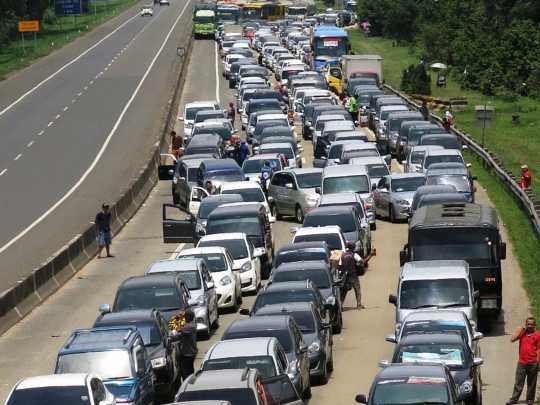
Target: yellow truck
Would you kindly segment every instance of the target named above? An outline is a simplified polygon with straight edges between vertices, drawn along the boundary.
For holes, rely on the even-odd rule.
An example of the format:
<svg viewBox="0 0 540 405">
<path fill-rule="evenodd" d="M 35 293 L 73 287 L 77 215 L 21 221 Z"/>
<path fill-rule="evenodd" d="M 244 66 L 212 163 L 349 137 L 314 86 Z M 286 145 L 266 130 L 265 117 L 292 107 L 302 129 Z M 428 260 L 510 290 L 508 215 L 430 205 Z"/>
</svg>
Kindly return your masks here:
<svg viewBox="0 0 540 405">
<path fill-rule="evenodd" d="M 377 55 L 343 55 L 339 60 L 333 59 L 325 61 L 324 72 L 329 88 L 342 99 L 347 92 L 351 94 L 355 86 L 366 84 L 368 85 L 373 84 L 379 87 L 383 84 L 383 61 L 381 56 Z"/>
</svg>

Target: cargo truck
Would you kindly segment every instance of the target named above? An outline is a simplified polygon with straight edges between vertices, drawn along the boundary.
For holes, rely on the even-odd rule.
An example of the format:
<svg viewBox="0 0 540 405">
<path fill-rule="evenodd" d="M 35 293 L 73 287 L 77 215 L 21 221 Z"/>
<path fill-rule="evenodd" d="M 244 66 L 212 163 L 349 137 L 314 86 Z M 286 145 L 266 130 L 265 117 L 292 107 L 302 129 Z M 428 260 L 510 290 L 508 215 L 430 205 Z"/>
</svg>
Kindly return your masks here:
<svg viewBox="0 0 540 405">
<path fill-rule="evenodd" d="M 354 79 L 374 79 L 374 84 L 380 87 L 383 82 L 383 61 L 381 56 L 377 55 L 343 55 L 341 58 L 341 66 L 338 65 L 327 70 L 325 74 L 329 87 L 332 91 L 343 98 L 348 88 L 355 84 Z M 348 82 L 352 79 L 351 83 Z"/>
</svg>

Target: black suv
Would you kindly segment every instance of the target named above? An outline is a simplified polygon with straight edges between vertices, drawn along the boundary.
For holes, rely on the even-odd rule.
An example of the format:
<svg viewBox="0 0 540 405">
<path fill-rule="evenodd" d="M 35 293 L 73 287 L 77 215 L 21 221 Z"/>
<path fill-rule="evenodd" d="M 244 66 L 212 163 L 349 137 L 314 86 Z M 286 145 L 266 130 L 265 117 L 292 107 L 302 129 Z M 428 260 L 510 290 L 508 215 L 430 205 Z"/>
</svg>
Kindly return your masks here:
<svg viewBox="0 0 540 405">
<path fill-rule="evenodd" d="M 115 326 L 135 326 L 139 331 L 152 364 L 152 368 L 156 378 L 154 382 L 154 389 L 158 395 L 163 396 L 163 402 L 169 402 L 173 400 L 176 392 L 180 386 L 181 378 L 179 366 L 180 354 L 180 347 L 176 339 L 169 337 L 169 330 L 167 322 L 160 312 L 155 309 L 148 310 L 139 310 L 127 312 L 109 313 L 102 313 L 95 322 L 92 328 Z"/>
</svg>

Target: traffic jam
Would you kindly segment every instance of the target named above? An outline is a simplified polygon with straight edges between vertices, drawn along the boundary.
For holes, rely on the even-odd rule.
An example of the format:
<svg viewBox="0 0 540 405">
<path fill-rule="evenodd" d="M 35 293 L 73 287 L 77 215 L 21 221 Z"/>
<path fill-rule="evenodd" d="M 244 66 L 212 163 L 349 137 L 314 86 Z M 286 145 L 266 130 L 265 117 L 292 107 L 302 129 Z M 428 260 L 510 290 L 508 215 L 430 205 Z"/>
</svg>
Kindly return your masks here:
<svg viewBox="0 0 540 405">
<path fill-rule="evenodd" d="M 333 18 L 324 14 L 298 20 L 254 21 L 218 26 L 214 33 L 220 51 L 222 83 L 237 99 L 226 106 L 207 99 L 187 103 L 180 113 L 180 143 L 172 145 L 171 153 L 164 153 L 158 170 L 159 180 L 170 183 L 172 199 L 162 207 L 163 242 L 181 246 L 175 258 L 155 262 L 139 276 L 129 278 L 119 286 L 113 303 L 100 305 L 98 317 L 91 328 L 74 330 L 57 355 L 53 375 L 25 378 L 14 387 L 6 404 L 32 404 L 46 397 L 47 404 L 142 405 L 176 403 L 239 405 L 301 404 L 312 398 L 312 386 L 325 386 L 339 363 L 334 361 L 333 346 L 352 315 L 344 309 L 345 296 L 355 300 L 354 310 L 364 311 L 359 283 L 377 252 L 372 241 L 379 221 L 408 223 L 406 244 L 399 253 L 398 289 L 380 304 L 395 306 L 395 322 L 384 339 L 395 346 L 392 357 L 380 361 L 369 392 L 359 393 L 349 403 L 378 404 L 482 404 L 481 352 L 479 343 L 502 312 L 501 262 L 506 256 L 506 245 L 500 235 L 498 213 L 490 206 L 475 203 L 475 179 L 464 159 L 458 138 L 398 97 L 383 90 L 383 60 L 378 55 L 355 55 L 345 30 L 336 26 Z M 196 341 L 209 341 L 223 313 L 244 315 L 220 330 L 221 338 L 204 353 L 197 353 Z M 292 224 L 290 243 L 277 245 L 273 225 L 285 221 Z M 245 296 L 255 296 L 252 308 L 240 308 Z M 199 370 L 192 369 L 195 357 L 203 359 Z"/>
</svg>

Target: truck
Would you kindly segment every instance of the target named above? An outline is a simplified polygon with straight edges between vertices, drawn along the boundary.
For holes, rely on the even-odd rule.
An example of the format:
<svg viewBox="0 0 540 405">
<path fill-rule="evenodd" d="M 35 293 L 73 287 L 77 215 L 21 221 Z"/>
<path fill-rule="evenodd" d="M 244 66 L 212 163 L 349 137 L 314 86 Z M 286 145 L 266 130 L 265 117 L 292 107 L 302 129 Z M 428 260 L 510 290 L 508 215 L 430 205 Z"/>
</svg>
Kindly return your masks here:
<svg viewBox="0 0 540 405">
<path fill-rule="evenodd" d="M 194 22 L 194 38 L 197 39 L 203 36 L 213 35 L 216 27 L 216 23 L 215 12 L 211 10 L 200 10 L 195 13 Z"/>
<path fill-rule="evenodd" d="M 314 0 L 293 0 L 292 5 L 288 9 L 288 13 L 287 13 L 289 17 L 295 17 L 299 19 L 303 19 L 308 16 L 313 16 L 316 12 L 316 5 Z"/>
<path fill-rule="evenodd" d="M 226 25 L 223 27 L 222 36 L 224 39 L 226 38 L 228 34 L 240 34 L 241 37 L 243 34 L 243 27 L 240 25 L 234 25 L 230 24 L 232 25 Z"/>
<path fill-rule="evenodd" d="M 383 60 L 381 56 L 377 55 L 341 55 L 341 66 L 326 71 L 325 76 L 330 89 L 339 96 L 344 98 L 350 79 L 374 78 L 379 88 L 383 82 Z"/>
</svg>

